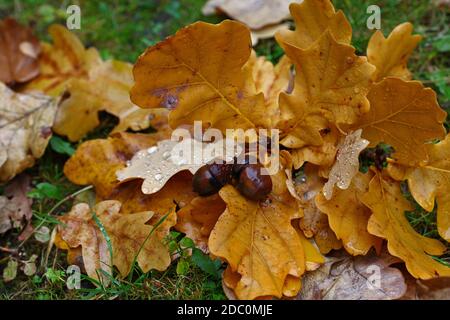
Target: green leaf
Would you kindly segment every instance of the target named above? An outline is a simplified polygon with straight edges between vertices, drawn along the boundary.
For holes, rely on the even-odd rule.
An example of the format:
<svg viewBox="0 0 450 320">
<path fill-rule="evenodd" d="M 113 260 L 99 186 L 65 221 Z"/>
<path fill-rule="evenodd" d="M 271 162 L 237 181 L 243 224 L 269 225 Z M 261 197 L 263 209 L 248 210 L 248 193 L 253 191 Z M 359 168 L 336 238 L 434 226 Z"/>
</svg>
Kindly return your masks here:
<svg viewBox="0 0 450 320">
<path fill-rule="evenodd" d="M 47 198 L 51 199 L 60 200 L 64 197 L 60 189 L 56 186 L 46 182 L 42 182 L 35 186 L 37 187 L 28 193 L 28 197 L 41 200 Z"/>
<path fill-rule="evenodd" d="M 5 269 L 3 271 L 3 278 L 4 282 L 8 282 L 13 280 L 16 278 L 17 274 L 18 262 L 14 260 L 9 260 L 7 265 Z"/>
<path fill-rule="evenodd" d="M 63 154 L 70 156 L 74 155 L 75 150 L 70 143 L 57 136 L 52 136 L 50 143 L 51 149 L 58 153 Z"/>
<path fill-rule="evenodd" d="M 219 259 L 213 260 L 207 255 L 203 253 L 200 249 L 196 248 L 193 248 L 192 253 L 192 259 L 193 263 L 203 271 L 217 279 L 219 279 L 221 275 L 220 270 L 222 263 Z"/>
<path fill-rule="evenodd" d="M 177 264 L 176 271 L 178 275 L 186 275 L 189 270 L 189 262 L 185 260 L 179 260 Z"/>
<path fill-rule="evenodd" d="M 192 239 L 188 238 L 189 237 L 185 237 L 181 239 L 179 243 L 181 247 L 186 248 L 194 248 L 195 246 L 195 245 Z"/>
<path fill-rule="evenodd" d="M 52 268 L 48 268 L 45 274 L 45 276 L 51 283 L 64 282 L 63 276 L 64 277 L 65 276 L 65 272 L 62 270 L 56 270 Z"/>
</svg>

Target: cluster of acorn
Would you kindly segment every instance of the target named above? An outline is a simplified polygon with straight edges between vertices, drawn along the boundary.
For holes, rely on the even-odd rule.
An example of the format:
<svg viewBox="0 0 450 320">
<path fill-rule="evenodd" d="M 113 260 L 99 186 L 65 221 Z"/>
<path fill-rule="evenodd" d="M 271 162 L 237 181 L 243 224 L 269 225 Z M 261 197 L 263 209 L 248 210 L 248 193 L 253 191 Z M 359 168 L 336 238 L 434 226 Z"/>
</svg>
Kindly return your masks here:
<svg viewBox="0 0 450 320">
<path fill-rule="evenodd" d="M 237 164 L 235 159 L 234 163 L 216 164 L 217 163 L 203 165 L 195 174 L 193 178 L 193 190 L 201 196 L 208 196 L 217 193 L 221 188 L 227 184 L 233 184 L 242 195 L 251 200 L 257 201 L 265 199 L 272 189 L 272 181 L 269 175 L 263 175 L 261 174 L 263 166 L 259 163 L 253 164 L 249 163 L 248 158 L 244 164 Z"/>
</svg>

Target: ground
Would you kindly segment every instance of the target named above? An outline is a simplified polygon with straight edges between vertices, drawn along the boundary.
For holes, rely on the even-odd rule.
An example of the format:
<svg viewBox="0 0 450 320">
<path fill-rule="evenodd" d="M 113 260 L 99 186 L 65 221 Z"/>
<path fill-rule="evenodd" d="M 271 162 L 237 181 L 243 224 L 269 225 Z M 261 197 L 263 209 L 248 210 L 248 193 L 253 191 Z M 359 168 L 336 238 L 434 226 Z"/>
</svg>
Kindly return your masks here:
<svg viewBox="0 0 450 320">
<path fill-rule="evenodd" d="M 116 279 L 110 288 L 97 288 L 84 279 L 82 290 L 67 290 L 65 282 L 67 265 L 64 252 L 52 250 L 46 259 L 47 245 L 32 238 L 21 245 L 17 240 L 17 231 L 12 231 L 0 237 L 0 248 L 20 248 L 17 258 L 25 261 L 34 254 L 38 255 L 36 276 L 28 277 L 21 272 L 14 281 L 5 283 L 0 279 L 0 299 L 112 299 L 224 299 L 220 278 L 213 274 L 204 273 L 198 262 L 185 255 L 178 264 L 174 263 L 166 272 L 151 272 L 146 275 L 135 269 L 132 276 L 124 280 Z M 81 6 L 82 16 L 81 30 L 75 32 L 86 46 L 94 46 L 99 49 L 103 58 L 114 58 L 134 63 L 139 55 L 147 47 L 174 33 L 180 28 L 195 21 L 219 22 L 224 16 L 205 17 L 200 12 L 205 0 L 135 0 L 117 1 L 72 1 Z M 442 107 L 449 108 L 450 96 L 449 74 L 450 64 L 449 54 L 450 48 L 449 20 L 450 10 L 433 5 L 432 1 L 398 0 L 335 0 L 334 5 L 345 12 L 353 27 L 353 39 L 358 53 L 364 54 L 368 40 L 373 31 L 366 29 L 367 5 L 376 4 L 381 7 L 382 29 L 386 36 L 396 24 L 409 21 L 414 24 L 416 33 L 423 35 L 424 39 L 411 58 L 410 65 L 414 78 L 435 89 Z M 26 171 L 32 176 L 34 189 L 33 194 L 34 226 L 46 226 L 52 230 L 56 222 L 54 216 L 66 212 L 72 204 L 71 195 L 81 188 L 67 181 L 61 170 L 68 156 L 55 151 L 56 147 L 49 146 L 45 154 L 34 167 Z M 21 22 L 33 26 L 36 33 L 41 39 L 49 40 L 46 30 L 51 23 L 65 23 L 67 1 L 48 0 L 44 2 L 39 0 L 0 0 L 0 18 L 12 16 Z M 407 214 L 415 229 L 427 236 L 438 237 L 435 222 L 435 214 L 426 214 L 422 209 Z M 106 137 L 116 121 L 112 116 L 102 115 L 102 125 L 77 144 L 65 144 L 68 153 L 83 141 L 94 138 Z M 282 54 L 280 47 L 272 40 L 266 40 L 259 43 L 256 50 L 259 55 L 264 55 L 276 62 Z M 182 235 L 174 233 L 169 240 L 174 251 L 180 251 L 184 241 Z M 9 258 L 9 252 L 0 251 L 0 271 L 4 268 Z M 60 144 L 63 137 L 55 137 L 52 145 Z M 441 261 L 448 264 L 448 253 Z"/>
</svg>

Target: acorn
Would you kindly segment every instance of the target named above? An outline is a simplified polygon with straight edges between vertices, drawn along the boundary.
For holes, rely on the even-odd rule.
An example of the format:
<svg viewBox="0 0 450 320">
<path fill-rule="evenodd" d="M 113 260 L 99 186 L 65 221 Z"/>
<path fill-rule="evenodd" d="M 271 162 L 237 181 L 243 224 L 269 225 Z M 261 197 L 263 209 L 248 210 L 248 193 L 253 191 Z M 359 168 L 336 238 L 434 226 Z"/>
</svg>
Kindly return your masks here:
<svg viewBox="0 0 450 320">
<path fill-rule="evenodd" d="M 262 175 L 261 170 L 263 166 L 259 164 L 249 164 L 244 167 L 240 172 L 238 180 L 236 187 L 239 192 L 248 199 L 256 201 L 263 200 L 271 192 L 272 188 L 272 181 L 269 175 Z"/>
<path fill-rule="evenodd" d="M 217 193 L 223 186 L 232 181 L 233 164 L 215 164 L 208 164 L 203 166 L 194 174 L 193 181 L 193 190 L 201 196 L 208 196 Z"/>
</svg>

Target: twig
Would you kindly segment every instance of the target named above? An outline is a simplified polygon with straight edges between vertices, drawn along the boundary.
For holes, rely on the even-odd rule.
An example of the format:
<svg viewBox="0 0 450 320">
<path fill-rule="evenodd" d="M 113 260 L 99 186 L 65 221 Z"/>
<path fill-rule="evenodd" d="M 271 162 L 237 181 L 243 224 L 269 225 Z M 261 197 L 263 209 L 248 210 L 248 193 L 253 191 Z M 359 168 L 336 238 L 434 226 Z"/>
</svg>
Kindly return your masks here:
<svg viewBox="0 0 450 320">
<path fill-rule="evenodd" d="M 7 253 L 16 254 L 18 253 L 18 249 L 13 249 L 5 247 L 0 246 L 0 251 L 7 252 Z"/>
</svg>

